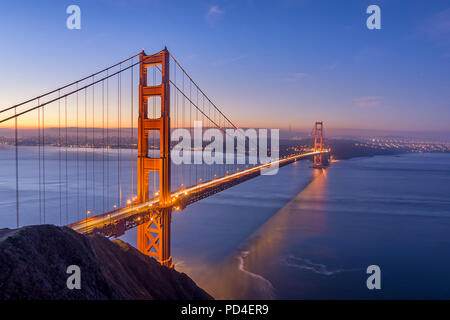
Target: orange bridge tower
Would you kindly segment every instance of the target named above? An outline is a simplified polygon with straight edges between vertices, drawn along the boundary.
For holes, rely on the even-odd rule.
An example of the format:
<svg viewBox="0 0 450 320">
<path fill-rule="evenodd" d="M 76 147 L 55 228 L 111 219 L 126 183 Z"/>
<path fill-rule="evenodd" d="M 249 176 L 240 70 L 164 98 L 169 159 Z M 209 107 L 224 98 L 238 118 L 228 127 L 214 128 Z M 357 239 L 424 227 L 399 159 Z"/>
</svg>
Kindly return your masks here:
<svg viewBox="0 0 450 320">
<path fill-rule="evenodd" d="M 173 266 L 170 250 L 170 229 L 172 209 L 170 205 L 171 196 L 170 173 L 170 115 L 169 52 L 167 48 L 155 55 L 146 55 L 144 50 L 140 55 L 139 113 L 138 130 L 137 188 L 137 195 L 139 204 L 149 201 L 149 172 L 156 172 L 159 177 L 159 192 L 160 208 L 157 213 L 152 213 L 149 221 L 138 226 L 137 245 L 139 251 L 155 258 L 163 265 L 172 268 Z M 149 131 L 159 131 L 160 149 L 159 157 L 155 158 L 149 157 L 148 151 L 148 139 Z M 148 66 L 156 66 L 161 69 L 162 77 L 161 85 L 147 86 L 147 70 Z M 148 100 L 153 97 L 160 97 L 161 105 L 161 116 L 157 118 L 148 118 Z"/>
<path fill-rule="evenodd" d="M 314 152 L 322 152 L 323 150 L 323 122 L 321 121 L 317 121 L 316 123 L 315 121 L 314 136 Z M 324 155 L 320 154 L 314 156 L 314 163 L 313 168 L 322 168 L 324 167 L 323 156 Z"/>
</svg>

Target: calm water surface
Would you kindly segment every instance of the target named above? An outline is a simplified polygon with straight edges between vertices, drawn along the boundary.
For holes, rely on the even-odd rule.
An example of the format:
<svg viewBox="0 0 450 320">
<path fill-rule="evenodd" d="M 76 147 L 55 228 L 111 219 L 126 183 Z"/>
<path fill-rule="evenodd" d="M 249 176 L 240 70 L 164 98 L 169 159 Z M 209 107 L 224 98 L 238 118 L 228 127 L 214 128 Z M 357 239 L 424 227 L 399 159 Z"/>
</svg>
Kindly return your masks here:
<svg viewBox="0 0 450 320">
<path fill-rule="evenodd" d="M 379 298 L 450 298 L 450 154 L 408 154 L 407 155 L 358 158 L 333 163 L 326 171 L 312 170 L 308 161 L 297 162 L 281 169 L 276 176 L 261 176 L 192 205 L 182 212 L 174 212 L 172 226 L 172 254 L 177 270 L 185 272 L 216 298 L 252 299 Z M 39 223 L 39 212 L 36 205 L 38 195 L 36 149 L 21 150 L 21 197 L 24 201 L 21 208 L 21 224 Z M 5 148 L 0 151 L 0 227 L 15 227 L 15 175 L 11 175 L 14 169 L 14 154 L 11 149 Z M 53 152 L 53 162 L 47 162 L 47 222 L 58 224 L 60 219 L 77 220 L 76 203 L 69 203 L 66 217 L 64 197 L 61 201 L 62 213 L 60 217 L 58 152 Z M 111 156 L 111 189 L 105 200 L 96 200 L 90 193 L 86 199 L 81 191 L 79 207 L 95 206 L 97 211 L 116 202 L 120 190 L 116 190 L 119 170 L 114 152 Z M 373 264 L 381 267 L 381 290 L 371 291 L 366 288 L 366 267 Z M 97 165 L 100 171 L 103 156 L 94 152 L 93 167 L 87 167 L 90 178 Z M 127 232 L 122 239 L 136 246 L 136 229 Z M 103 185 L 103 178 L 90 185 L 82 179 L 79 183 L 82 190 Z M 67 190 L 69 200 L 79 186 L 68 169 L 72 187 Z M 131 181 L 123 181 L 123 192 L 131 193 Z M 75 168 L 74 155 L 69 153 L 69 168 Z M 123 163 L 124 173 L 130 164 Z"/>
<path fill-rule="evenodd" d="M 191 206 L 184 211 L 175 213 L 173 221 L 173 255 L 177 270 L 185 272 L 216 298 L 261 299 L 384 298 L 450 298 L 450 154 L 409 154 L 398 156 L 385 156 L 353 159 L 334 163 L 327 171 L 314 171 L 308 167 L 309 163 L 304 161 L 282 168 L 278 175 L 259 177 Z M 373 264 L 379 265 L 382 273 L 381 290 L 372 292 L 366 288 L 366 267 Z M 123 238 L 135 244 L 135 231 L 129 233 Z"/>
</svg>

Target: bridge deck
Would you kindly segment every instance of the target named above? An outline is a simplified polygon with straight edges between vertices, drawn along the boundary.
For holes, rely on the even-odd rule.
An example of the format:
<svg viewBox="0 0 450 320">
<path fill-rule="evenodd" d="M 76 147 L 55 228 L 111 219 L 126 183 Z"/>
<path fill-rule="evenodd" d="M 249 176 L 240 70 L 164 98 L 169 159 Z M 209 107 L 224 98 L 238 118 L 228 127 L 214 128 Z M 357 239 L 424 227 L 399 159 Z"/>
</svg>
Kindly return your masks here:
<svg viewBox="0 0 450 320">
<path fill-rule="evenodd" d="M 168 203 L 162 204 L 157 196 L 142 204 L 134 204 L 82 220 L 67 226 L 82 234 L 99 233 L 109 236 L 118 236 L 122 234 L 127 230 L 152 219 L 153 215 L 158 214 L 160 209 L 164 206 L 179 210 L 193 203 L 248 180 L 260 175 L 261 170 L 278 164 L 279 168 L 300 159 L 305 158 L 323 153 L 328 153 L 327 150 L 322 152 L 311 152 L 289 156 L 270 163 L 260 165 L 218 178 L 204 182 L 188 188 L 179 190 L 172 193 L 172 200 Z"/>
</svg>

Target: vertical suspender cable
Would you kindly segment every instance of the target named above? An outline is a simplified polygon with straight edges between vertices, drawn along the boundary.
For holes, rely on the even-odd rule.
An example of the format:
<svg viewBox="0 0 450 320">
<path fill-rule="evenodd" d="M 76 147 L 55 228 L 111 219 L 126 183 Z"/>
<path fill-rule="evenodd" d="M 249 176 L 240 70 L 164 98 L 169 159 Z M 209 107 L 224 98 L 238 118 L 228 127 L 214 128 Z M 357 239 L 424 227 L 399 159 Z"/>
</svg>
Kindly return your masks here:
<svg viewBox="0 0 450 320">
<path fill-rule="evenodd" d="M 19 187 L 18 168 L 18 129 L 17 116 L 15 119 L 15 155 L 16 183 L 16 226 L 18 229 L 19 225 Z M 17 112 L 16 108 L 15 107 L 14 110 L 16 116 Z"/>
<path fill-rule="evenodd" d="M 80 195 L 79 164 L 79 150 L 80 146 L 79 141 L 79 99 L 78 84 L 77 82 L 76 103 L 76 114 L 77 112 L 76 119 L 76 159 L 77 165 L 76 163 L 77 169 L 77 218 L 80 219 Z"/>
<path fill-rule="evenodd" d="M 61 191 L 62 193 L 61 186 L 61 182 L 62 184 L 61 177 L 61 119 L 60 100 L 58 100 L 58 163 L 59 183 L 59 224 L 62 225 L 62 196 Z M 58 90 L 58 97 L 60 97 L 60 90 Z"/>
<path fill-rule="evenodd" d="M 39 223 L 42 224 L 42 212 L 41 183 L 41 144 L 40 127 L 41 123 L 40 122 L 40 109 L 38 109 L 38 160 L 39 158 L 38 163 L 39 171 L 38 169 L 39 179 Z M 38 106 L 40 103 L 38 98 L 38 100 Z"/>
<path fill-rule="evenodd" d="M 212 126 L 211 121 L 209 120 L 211 117 L 210 111 L 211 111 L 210 105 L 207 101 L 208 107 L 208 130 L 213 127 Z M 212 179 L 212 165 L 214 164 L 210 164 L 209 167 L 208 173 L 209 177 L 209 179 Z"/>
<path fill-rule="evenodd" d="M 92 211 L 94 214 L 95 210 L 95 155 L 94 151 L 95 143 L 95 117 L 94 113 L 95 109 L 95 88 L 94 84 L 92 86 L 92 179 L 93 179 L 92 183 L 93 199 Z M 94 76 L 92 78 L 93 83 L 94 83 Z"/>
<path fill-rule="evenodd" d="M 104 81 L 102 81 L 102 212 L 105 212 L 105 117 L 104 119 L 105 114 L 104 103 Z"/>
<path fill-rule="evenodd" d="M 107 143 L 106 141 L 107 147 L 107 156 L 106 154 L 107 161 L 106 165 L 107 169 L 106 180 L 106 193 L 109 199 L 110 192 L 109 194 L 109 178 L 110 174 L 109 165 L 109 151 L 110 147 L 109 142 L 109 78 L 107 78 L 106 81 L 106 99 L 107 97 L 106 106 L 106 137 Z M 107 201 L 107 211 L 109 211 L 109 204 Z M 108 75 L 108 70 L 107 72 L 107 77 Z"/>
<path fill-rule="evenodd" d="M 133 199 L 134 195 L 134 185 L 133 158 L 133 140 L 134 136 L 133 129 L 133 91 L 134 87 L 133 78 L 133 67 L 131 67 L 131 93 L 130 91 L 131 99 L 131 121 L 131 140 L 130 147 L 131 153 L 130 151 L 131 177 L 131 199 Z M 131 61 L 131 65 L 133 65 L 133 58 Z"/>
<path fill-rule="evenodd" d="M 84 111 L 85 119 L 85 148 L 84 152 L 85 156 L 85 214 L 87 214 L 88 208 L 88 198 L 87 194 L 88 184 L 88 166 L 87 151 L 88 145 L 87 120 L 87 88 L 85 88 L 85 113 Z"/>
<path fill-rule="evenodd" d="M 155 154 L 155 144 L 156 136 L 154 133 L 152 134 L 153 138 L 152 153 L 152 157 L 155 157 L 154 152 Z M 156 118 L 156 100 L 157 99 L 153 98 L 153 114 L 152 118 Z M 153 179 L 154 185 L 153 192 L 156 193 L 156 172 L 153 172 L 152 175 L 153 175 Z M 154 86 L 156 83 L 156 71 L 154 66 L 153 69 L 153 74 L 152 85 Z M 162 101 L 161 102 L 162 104 Z"/>
<path fill-rule="evenodd" d="M 118 133 L 118 144 L 117 155 L 118 173 L 117 171 L 118 177 L 118 204 L 120 208 L 121 206 L 121 180 L 120 157 L 120 147 L 121 139 L 120 128 L 120 110 L 121 112 L 120 100 L 121 96 L 120 95 L 120 74 L 121 76 L 120 72 L 117 77 L 118 83 Z M 121 70 L 121 66 L 120 64 L 120 68 Z"/>
<path fill-rule="evenodd" d="M 198 175 L 198 165 L 199 164 L 195 163 L 195 167 L 196 177 L 195 184 L 198 184 L 199 180 Z M 198 107 L 199 92 L 197 87 L 197 95 L 196 104 Z M 197 122 L 199 120 L 198 115 L 198 108 L 196 108 L 196 118 Z"/>
<path fill-rule="evenodd" d="M 170 100 L 171 104 L 173 103 L 173 107 L 170 111 L 170 113 L 174 120 L 174 127 L 178 126 L 177 125 L 177 96 L 175 90 L 170 90 L 172 97 Z M 176 185 L 177 179 L 176 180 L 177 177 L 178 167 L 175 167 L 175 170 L 171 170 L 172 174 L 171 175 L 171 186 Z M 174 81 L 176 84 L 176 69 L 171 67 L 169 67 L 173 69 Z M 170 109 L 170 105 L 169 108 Z"/>
<path fill-rule="evenodd" d="M 183 107 L 182 111 L 183 127 L 185 126 L 185 98 L 183 97 L 182 103 Z M 182 186 L 184 189 L 185 185 L 185 165 L 186 165 L 183 161 L 182 182 Z M 185 87 L 184 73 L 182 73 L 183 78 L 182 79 L 183 93 L 184 91 Z"/>
<path fill-rule="evenodd" d="M 65 98 L 65 143 L 66 147 L 65 158 L 65 173 L 66 185 L 65 183 L 66 191 L 66 202 L 65 200 L 66 208 L 66 222 L 68 225 L 69 221 L 69 217 L 68 210 L 69 212 L 68 199 L 68 132 L 67 113 L 67 95 Z"/>
<path fill-rule="evenodd" d="M 208 179 L 206 177 L 205 171 L 206 173 L 206 167 L 202 162 L 201 164 L 201 177 L 200 179 L 204 180 Z M 205 127 L 206 123 L 205 125 L 204 108 L 205 110 L 204 101 L 204 96 L 202 96 L 202 111 L 203 109 L 202 118 L 202 131 L 204 126 Z M 202 154 L 203 152 L 203 138 L 201 144 Z"/>
<path fill-rule="evenodd" d="M 45 117 L 45 108 L 43 105 L 42 110 L 42 136 L 43 142 L 42 149 L 43 169 L 43 221 L 45 225 L 46 219 L 46 212 L 45 189 Z"/>
<path fill-rule="evenodd" d="M 193 130 L 192 132 L 193 127 L 192 118 L 192 105 L 191 100 L 192 102 L 192 84 L 190 81 L 189 106 L 190 104 L 189 119 L 189 124 L 190 128 L 191 136 L 193 135 Z M 192 177 L 191 173 L 193 158 L 192 147 L 191 149 L 190 155 L 189 172 L 189 185 L 193 184 L 192 183 Z"/>
</svg>

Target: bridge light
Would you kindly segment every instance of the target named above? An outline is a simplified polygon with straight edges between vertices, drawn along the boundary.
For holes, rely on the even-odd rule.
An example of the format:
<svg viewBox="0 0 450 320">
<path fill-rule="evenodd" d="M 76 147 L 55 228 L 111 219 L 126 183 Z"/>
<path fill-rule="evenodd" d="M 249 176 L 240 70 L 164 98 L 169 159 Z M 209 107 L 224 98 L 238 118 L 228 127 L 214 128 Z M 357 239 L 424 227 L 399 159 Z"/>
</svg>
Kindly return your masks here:
<svg viewBox="0 0 450 320">
<path fill-rule="evenodd" d="M 118 207 L 114 204 L 113 207 L 114 208 Z"/>
<path fill-rule="evenodd" d="M 127 201 L 128 206 L 130 203 L 131 205 L 131 200 L 129 198 Z"/>
</svg>

